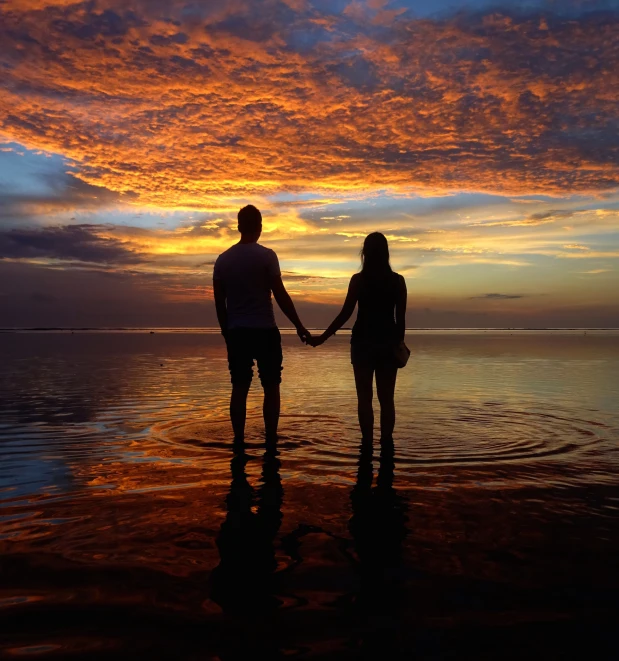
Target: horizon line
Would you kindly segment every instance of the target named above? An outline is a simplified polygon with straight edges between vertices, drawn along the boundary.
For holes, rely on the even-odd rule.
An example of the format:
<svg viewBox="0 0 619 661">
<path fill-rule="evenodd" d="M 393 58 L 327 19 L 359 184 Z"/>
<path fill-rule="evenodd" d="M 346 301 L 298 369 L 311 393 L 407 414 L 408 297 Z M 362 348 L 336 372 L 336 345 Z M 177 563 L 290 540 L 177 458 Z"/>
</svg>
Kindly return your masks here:
<svg viewBox="0 0 619 661">
<path fill-rule="evenodd" d="M 41 331 L 142 331 L 206 331 L 221 332 L 220 327 L 206 326 L 99 326 L 94 327 L 82 326 L 54 326 L 44 327 L 39 326 L 35 327 L 0 327 L 0 332 Z M 406 331 L 516 331 L 619 331 L 619 327 L 406 327 Z M 296 332 L 295 327 L 278 327 L 280 331 L 289 331 Z M 307 331 L 324 331 L 326 328 L 312 327 Z M 352 331 L 352 327 L 346 327 L 337 332 Z"/>
</svg>

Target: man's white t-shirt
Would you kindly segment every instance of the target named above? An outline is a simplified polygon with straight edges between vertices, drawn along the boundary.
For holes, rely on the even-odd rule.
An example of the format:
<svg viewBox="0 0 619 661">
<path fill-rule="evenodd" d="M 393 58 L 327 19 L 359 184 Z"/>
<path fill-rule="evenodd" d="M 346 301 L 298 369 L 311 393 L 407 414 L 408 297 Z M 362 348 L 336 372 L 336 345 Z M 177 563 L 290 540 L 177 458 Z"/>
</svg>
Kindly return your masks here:
<svg viewBox="0 0 619 661">
<path fill-rule="evenodd" d="M 272 328 L 276 326 L 271 297 L 271 284 L 274 277 L 282 276 L 276 252 L 257 243 L 238 243 L 221 254 L 215 262 L 213 280 L 219 280 L 223 283 L 226 294 L 226 303 L 228 318 L 228 328 Z"/>
</svg>

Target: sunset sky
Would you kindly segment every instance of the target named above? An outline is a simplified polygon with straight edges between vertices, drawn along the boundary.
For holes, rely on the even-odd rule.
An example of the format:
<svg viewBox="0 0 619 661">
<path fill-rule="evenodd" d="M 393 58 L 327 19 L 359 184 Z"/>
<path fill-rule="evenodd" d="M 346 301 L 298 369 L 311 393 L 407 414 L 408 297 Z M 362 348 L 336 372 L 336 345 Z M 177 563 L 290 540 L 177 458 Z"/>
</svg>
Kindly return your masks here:
<svg viewBox="0 0 619 661">
<path fill-rule="evenodd" d="M 236 212 L 250 202 L 262 209 L 265 229 L 261 242 L 277 251 L 287 285 L 307 326 L 325 326 L 341 305 L 350 275 L 358 269 L 362 237 L 378 229 L 390 240 L 393 267 L 407 277 L 410 327 L 619 327 L 619 2 L 572 1 L 230 0 L 223 1 L 135 0 L 5 0 L 0 3 L 0 326 L 213 326 L 212 274 L 214 258 L 237 240 Z"/>
</svg>

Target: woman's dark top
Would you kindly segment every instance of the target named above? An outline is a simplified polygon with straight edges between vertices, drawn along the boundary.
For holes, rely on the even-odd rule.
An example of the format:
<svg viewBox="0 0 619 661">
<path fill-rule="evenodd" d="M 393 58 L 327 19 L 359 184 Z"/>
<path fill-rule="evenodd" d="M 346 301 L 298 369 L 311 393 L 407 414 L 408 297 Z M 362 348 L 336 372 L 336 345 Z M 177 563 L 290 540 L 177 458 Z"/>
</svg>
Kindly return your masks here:
<svg viewBox="0 0 619 661">
<path fill-rule="evenodd" d="M 401 291 L 402 276 L 394 272 L 389 272 L 384 275 L 371 275 L 363 272 L 359 274 L 358 307 L 357 318 L 352 331 L 351 343 L 372 343 L 381 344 L 394 343 L 398 341 L 395 318 L 395 312 L 396 302 Z"/>
</svg>

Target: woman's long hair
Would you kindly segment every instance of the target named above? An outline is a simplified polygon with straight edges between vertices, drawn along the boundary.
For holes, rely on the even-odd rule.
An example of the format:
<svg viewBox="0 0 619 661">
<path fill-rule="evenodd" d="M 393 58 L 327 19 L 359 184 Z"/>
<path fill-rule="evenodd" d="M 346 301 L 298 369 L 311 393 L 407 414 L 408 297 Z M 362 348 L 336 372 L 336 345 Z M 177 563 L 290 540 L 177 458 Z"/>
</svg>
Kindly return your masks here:
<svg viewBox="0 0 619 661">
<path fill-rule="evenodd" d="M 388 275 L 393 272 L 390 265 L 390 260 L 388 243 L 386 238 L 381 232 L 373 232 L 366 237 L 361 252 L 362 270 L 362 274 L 372 277 L 379 277 Z"/>
</svg>

